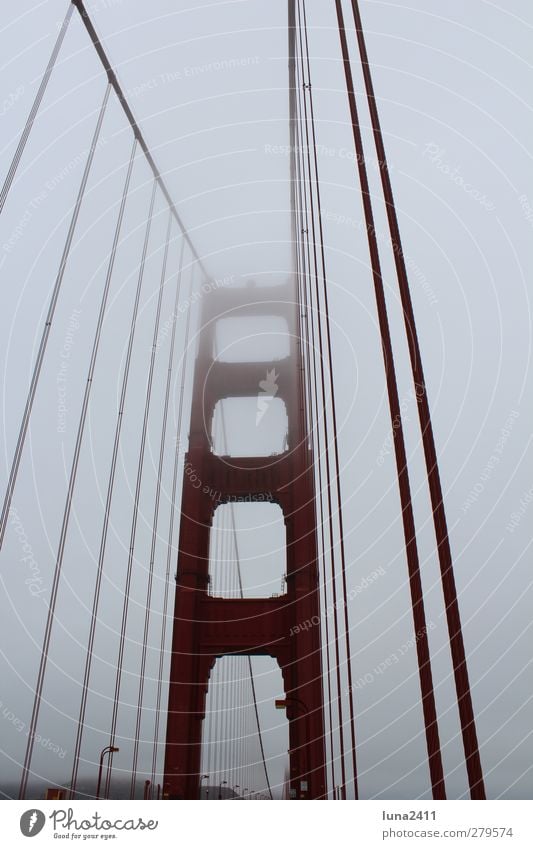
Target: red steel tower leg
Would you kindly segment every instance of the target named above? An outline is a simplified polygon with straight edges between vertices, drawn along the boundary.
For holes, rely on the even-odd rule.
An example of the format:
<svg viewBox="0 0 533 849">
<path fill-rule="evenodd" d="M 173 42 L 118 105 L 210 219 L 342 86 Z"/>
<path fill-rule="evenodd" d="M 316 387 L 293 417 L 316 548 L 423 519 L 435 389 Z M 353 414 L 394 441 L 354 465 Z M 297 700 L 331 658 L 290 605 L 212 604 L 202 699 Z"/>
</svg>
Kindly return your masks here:
<svg viewBox="0 0 533 849">
<path fill-rule="evenodd" d="M 302 387 L 302 360 L 299 339 L 299 308 L 294 279 L 281 286 L 218 289 L 204 296 L 201 332 L 195 370 L 188 452 L 185 459 L 168 709 L 164 792 L 165 798 L 199 799 L 202 728 L 210 671 L 217 658 L 226 654 L 267 655 L 277 659 L 283 675 L 289 724 L 290 797 L 295 798 L 326 798 L 326 789 L 320 621 L 313 459 L 308 437 Z M 208 595 L 209 541 L 214 511 L 220 504 L 233 501 L 269 501 L 279 504 L 283 512 L 287 539 L 287 587 L 285 595 L 269 598 L 224 599 Z M 259 396 L 266 369 L 275 367 L 277 394 L 285 403 L 288 421 L 287 450 L 276 456 L 236 458 L 214 454 L 210 434 L 215 404 L 223 398 Z M 230 363 L 217 360 L 214 355 L 215 327 L 219 316 L 247 318 L 252 329 L 254 316 L 283 316 L 290 341 L 290 356 L 272 363 L 256 362 Z"/>
</svg>

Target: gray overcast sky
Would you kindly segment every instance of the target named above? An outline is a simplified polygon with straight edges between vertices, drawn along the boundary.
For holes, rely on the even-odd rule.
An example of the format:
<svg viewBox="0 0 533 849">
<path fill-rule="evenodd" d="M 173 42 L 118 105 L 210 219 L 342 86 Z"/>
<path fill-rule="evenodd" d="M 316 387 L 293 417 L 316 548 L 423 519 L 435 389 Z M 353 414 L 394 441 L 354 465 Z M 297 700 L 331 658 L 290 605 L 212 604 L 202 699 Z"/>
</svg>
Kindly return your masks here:
<svg viewBox="0 0 533 849">
<path fill-rule="evenodd" d="M 532 10 L 529 2 L 376 0 L 361 3 L 412 289 L 440 461 L 488 796 L 531 797 L 531 548 L 531 245 L 533 223 L 531 73 Z M 290 263 L 286 4 L 283 0 L 186 3 L 182 0 L 97 0 L 87 5 L 181 215 L 211 276 L 238 285 L 244 278 L 285 279 Z M 339 413 L 349 590 L 380 566 L 385 574 L 356 596 L 350 608 L 355 680 L 367 681 L 355 691 L 361 797 L 429 797 L 414 650 L 380 676 L 372 673 L 411 637 L 412 625 L 381 354 L 333 2 L 307 0 Z M 43 320 L 105 80 L 79 21 L 75 15 L 1 222 L 3 410 L 3 471 L 7 475 Z M 56 317 L 14 506 L 36 558 L 43 587 L 49 588 L 90 343 L 112 230 L 131 143 L 120 109 L 112 100 Z M 79 678 L 119 386 L 150 185 L 139 157 L 98 363 L 62 586 L 63 613 L 56 628 L 40 730 L 68 751 L 63 759 L 38 746 L 34 769 L 49 780 L 63 780 L 72 747 Z M 429 505 L 391 254 L 385 246 L 386 225 L 375 168 L 370 169 L 412 470 L 442 741 L 450 798 L 467 793 Z M 134 381 L 128 399 L 128 423 L 121 451 L 117 501 L 108 551 L 109 575 L 101 618 L 86 751 L 88 777 L 106 737 L 114 655 L 145 384 L 143 376 Z M 0 39 L 2 62 L 2 176 L 6 171 L 67 4 L 63 0 L 5 3 Z M 28 573 L 12 521 L 0 561 L 5 596 L 0 621 L 2 708 L 27 724 L 45 607 L 23 584 Z M 158 361 L 136 561 L 145 568 L 150 539 L 165 372 L 164 357 Z M 158 198 L 133 368 L 145 375 L 166 220 Z M 25 733 L 1 713 L 2 783 L 17 780 Z M 132 594 L 131 646 L 124 692 L 135 699 L 136 634 L 142 625 L 143 569 Z M 58 432 L 57 377 L 66 338 L 73 337 L 65 432 Z M 155 603 L 161 604 L 172 468 L 165 464 Z M 270 708 L 281 683 L 266 665 L 258 669 L 264 724 L 281 722 Z M 267 733 L 276 783 L 284 777 L 277 755 L 286 745 L 284 725 Z M 172 293 L 166 285 L 162 321 L 172 314 Z M 361 102 L 365 141 L 372 161 L 367 112 Z M 178 265 L 179 239 L 171 245 L 173 269 Z"/>
</svg>

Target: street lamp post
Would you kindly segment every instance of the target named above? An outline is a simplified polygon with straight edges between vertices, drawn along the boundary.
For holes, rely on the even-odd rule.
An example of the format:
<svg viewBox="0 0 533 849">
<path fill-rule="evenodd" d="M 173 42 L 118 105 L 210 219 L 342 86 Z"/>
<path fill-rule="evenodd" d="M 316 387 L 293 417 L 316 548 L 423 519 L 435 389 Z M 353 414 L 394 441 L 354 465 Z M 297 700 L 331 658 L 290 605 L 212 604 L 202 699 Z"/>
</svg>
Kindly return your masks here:
<svg viewBox="0 0 533 849">
<path fill-rule="evenodd" d="M 221 800 L 222 800 L 222 796 L 221 791 L 223 785 L 227 785 L 227 780 L 224 780 L 220 782 L 219 786 L 219 790 L 218 799 Z"/>
<path fill-rule="evenodd" d="M 97 785 L 96 794 L 96 799 L 100 799 L 100 792 L 102 776 L 103 766 L 103 761 L 106 754 L 116 753 L 119 752 L 119 748 L 112 746 L 106 746 L 102 751 L 100 755 L 99 768 Z"/>
</svg>

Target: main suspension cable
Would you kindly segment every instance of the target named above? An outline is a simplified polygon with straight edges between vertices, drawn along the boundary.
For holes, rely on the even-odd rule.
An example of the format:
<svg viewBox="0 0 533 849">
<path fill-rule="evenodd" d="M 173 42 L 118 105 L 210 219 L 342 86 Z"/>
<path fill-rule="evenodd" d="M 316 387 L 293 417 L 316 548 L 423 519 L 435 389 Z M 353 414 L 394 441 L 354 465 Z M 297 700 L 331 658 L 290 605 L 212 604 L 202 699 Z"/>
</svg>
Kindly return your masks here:
<svg viewBox="0 0 533 849">
<path fill-rule="evenodd" d="M 109 83 L 113 88 L 127 119 L 157 182 L 164 196 L 173 217 L 184 236 L 195 259 L 199 264 L 202 270 L 206 273 L 202 262 L 177 210 L 167 187 L 155 162 L 141 130 L 133 114 L 117 76 L 110 62 L 88 12 L 83 0 L 71 0 L 78 10 L 81 21 L 89 36 L 99 59 L 108 77 Z"/>
</svg>

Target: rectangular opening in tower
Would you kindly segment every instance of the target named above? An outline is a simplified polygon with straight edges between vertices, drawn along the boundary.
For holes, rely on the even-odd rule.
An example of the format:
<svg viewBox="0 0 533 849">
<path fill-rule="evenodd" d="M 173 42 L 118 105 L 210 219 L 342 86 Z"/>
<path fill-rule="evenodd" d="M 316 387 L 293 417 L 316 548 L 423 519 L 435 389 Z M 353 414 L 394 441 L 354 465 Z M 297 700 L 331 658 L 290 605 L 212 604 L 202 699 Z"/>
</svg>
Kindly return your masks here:
<svg viewBox="0 0 533 849">
<path fill-rule="evenodd" d="M 214 410 L 211 441 L 214 453 L 221 456 L 244 457 L 264 457 L 282 454 L 287 450 L 288 430 L 288 417 L 284 401 L 275 395 L 278 390 L 276 370 L 265 370 L 265 376 L 258 382 L 257 395 L 242 397 L 234 397 L 224 398 L 218 401 Z"/>
<path fill-rule="evenodd" d="M 217 322 L 215 330 L 214 355 L 220 362 L 260 362 L 271 363 L 288 357 L 290 352 L 290 339 L 286 320 L 281 316 L 246 315 L 222 317 Z"/>
<path fill-rule="evenodd" d="M 209 560 L 210 594 L 230 598 L 240 598 L 242 589 L 242 596 L 248 598 L 261 598 L 284 594 L 285 590 L 286 550 L 286 530 L 282 511 L 278 504 L 271 503 L 224 503 L 215 510 L 210 536 Z"/>
<path fill-rule="evenodd" d="M 209 800 L 256 798 L 269 797 L 265 767 L 274 799 L 282 799 L 288 764 L 289 733 L 286 712 L 275 708 L 275 700 L 284 697 L 281 669 L 273 658 L 265 656 L 224 655 L 216 660 L 210 676 L 202 734 L 201 774 L 207 777 L 202 781 L 201 798 Z M 265 758 L 263 762 L 257 723 L 258 718 Z"/>
</svg>

